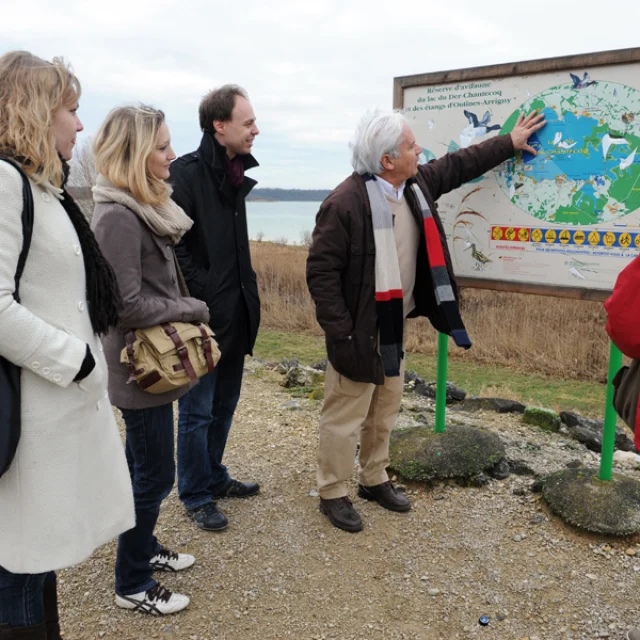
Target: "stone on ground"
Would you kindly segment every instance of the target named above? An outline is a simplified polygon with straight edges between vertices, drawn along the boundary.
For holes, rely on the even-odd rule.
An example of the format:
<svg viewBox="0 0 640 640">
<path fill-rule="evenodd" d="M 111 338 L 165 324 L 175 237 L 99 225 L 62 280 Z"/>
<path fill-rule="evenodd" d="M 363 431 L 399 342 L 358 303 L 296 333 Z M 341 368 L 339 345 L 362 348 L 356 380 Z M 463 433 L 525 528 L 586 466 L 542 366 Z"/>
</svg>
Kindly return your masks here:
<svg viewBox="0 0 640 640">
<path fill-rule="evenodd" d="M 466 391 L 451 382 L 446 382 L 446 404 L 451 404 L 463 401 L 466 396 Z M 416 394 L 429 398 L 434 399 L 436 398 L 436 382 L 431 382 L 427 383 L 421 382 L 416 382 L 415 385 L 414 390 Z"/>
<path fill-rule="evenodd" d="M 433 429 L 426 427 L 414 427 L 394 430 L 391 435 L 390 450 L 391 468 L 406 479 L 422 481 L 451 478 L 470 479 L 484 472 L 489 472 L 505 458 L 505 449 L 498 435 L 482 429 L 460 425 L 448 425 L 445 433 L 436 433 Z"/>
<path fill-rule="evenodd" d="M 640 481 L 615 473 L 610 481 L 601 481 L 598 477 L 599 473 L 596 468 L 584 468 L 565 469 L 543 478 L 542 487 L 543 496 L 554 513 L 570 524 L 590 532 L 601 534 L 623 536 L 640 532 Z"/>
<path fill-rule="evenodd" d="M 308 387 L 313 388 L 323 384 L 324 378 L 324 372 L 309 367 L 299 366 L 294 366 L 287 371 L 284 379 L 281 384 L 287 388 L 301 387 L 306 388 Z"/>
<path fill-rule="evenodd" d="M 563 411 L 559 414 L 561 420 L 567 427 L 572 438 L 583 444 L 592 451 L 599 453 L 601 452 L 604 427 L 604 420 L 598 419 L 588 418 L 574 412 Z M 631 430 L 626 428 L 616 427 L 615 447 L 619 450 L 624 451 L 634 451 L 635 449 Z"/>
<path fill-rule="evenodd" d="M 556 412 L 549 409 L 534 407 L 527 407 L 524 412 L 523 417 L 523 422 L 539 427 L 547 431 L 558 432 L 561 425 L 561 421 L 559 416 Z"/>
<path fill-rule="evenodd" d="M 468 397 L 454 408 L 464 411 L 473 412 L 484 410 L 485 411 L 494 411 L 498 413 L 524 413 L 526 408 L 524 404 L 511 400 L 499 398 L 471 397 Z"/>
</svg>

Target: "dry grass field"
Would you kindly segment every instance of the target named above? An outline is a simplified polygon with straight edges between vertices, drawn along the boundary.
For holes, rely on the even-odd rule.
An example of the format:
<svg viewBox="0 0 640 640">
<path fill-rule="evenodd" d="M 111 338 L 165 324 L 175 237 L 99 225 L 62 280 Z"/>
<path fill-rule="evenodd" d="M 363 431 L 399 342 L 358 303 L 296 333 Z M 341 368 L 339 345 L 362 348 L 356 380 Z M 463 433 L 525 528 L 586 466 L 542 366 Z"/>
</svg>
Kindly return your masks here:
<svg viewBox="0 0 640 640">
<path fill-rule="evenodd" d="M 475 362 L 507 365 L 520 370 L 577 379 L 601 382 L 606 379 L 609 343 L 605 330 L 606 315 L 601 303 L 550 298 L 527 295 L 467 289 L 462 292 L 462 311 L 464 320 L 474 343 L 473 349 L 465 353 L 451 349 L 451 357 Z M 315 310 L 305 283 L 306 248 L 265 242 L 252 242 L 252 255 L 261 294 L 263 317 L 262 326 L 269 329 L 303 334 L 322 335 L 315 319 Z M 408 351 L 433 355 L 436 350 L 436 334 L 427 321 L 421 320 L 409 323 Z"/>
</svg>

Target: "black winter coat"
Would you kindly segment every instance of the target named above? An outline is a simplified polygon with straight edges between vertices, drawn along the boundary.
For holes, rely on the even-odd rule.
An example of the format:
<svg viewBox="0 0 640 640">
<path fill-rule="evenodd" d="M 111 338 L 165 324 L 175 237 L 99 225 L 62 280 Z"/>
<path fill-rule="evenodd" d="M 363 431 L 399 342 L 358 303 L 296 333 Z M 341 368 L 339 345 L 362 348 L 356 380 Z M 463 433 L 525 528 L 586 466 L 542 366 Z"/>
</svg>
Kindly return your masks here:
<svg viewBox="0 0 640 640">
<path fill-rule="evenodd" d="M 252 268 L 246 216 L 245 199 L 257 182 L 245 176 L 243 184 L 237 191 L 229 184 L 225 170 L 225 148 L 210 134 L 205 132 L 198 150 L 181 157 L 172 163 L 170 169 L 174 200 L 195 223 L 176 248 L 176 253 L 191 295 L 206 302 L 210 310 L 210 325 L 220 346 L 222 357 L 230 353 L 252 353 L 260 321 L 260 303 L 255 272 Z M 259 166 L 251 154 L 244 158 L 245 170 Z"/>
<path fill-rule="evenodd" d="M 316 306 L 317 319 L 325 333 L 328 358 L 337 372 L 355 381 L 379 384 L 384 384 L 384 369 L 377 342 L 378 333 L 375 294 L 375 245 L 370 205 L 363 177 L 354 173 L 336 188 L 323 202 L 317 215 L 306 270 L 308 287 Z M 409 317 L 426 316 L 437 330 L 447 332 L 447 325 L 436 302 L 427 253 L 422 213 L 410 186 L 415 181 L 425 196 L 439 230 L 451 282 L 457 297 L 457 290 L 445 235 L 437 210 L 436 200 L 442 195 L 481 175 L 512 156 L 515 152 L 510 136 L 505 134 L 418 167 L 418 175 L 407 182 L 404 193 L 421 235 L 418 253 L 414 296 L 416 306 Z"/>
</svg>

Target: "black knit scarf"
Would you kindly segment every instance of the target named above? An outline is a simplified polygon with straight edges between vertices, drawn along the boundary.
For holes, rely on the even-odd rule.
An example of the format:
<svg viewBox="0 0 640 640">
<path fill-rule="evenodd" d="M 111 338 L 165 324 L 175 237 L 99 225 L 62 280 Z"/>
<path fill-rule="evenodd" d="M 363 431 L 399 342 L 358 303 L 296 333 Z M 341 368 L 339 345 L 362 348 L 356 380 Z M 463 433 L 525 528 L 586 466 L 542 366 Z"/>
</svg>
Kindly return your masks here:
<svg viewBox="0 0 640 640">
<path fill-rule="evenodd" d="M 61 203 L 73 225 L 78 237 L 84 258 L 87 303 L 92 326 L 94 333 L 98 335 L 105 335 L 110 328 L 118 325 L 121 302 L 120 294 L 114 272 L 102 253 L 87 219 L 77 204 L 69 194 L 65 187 L 68 179 L 70 167 L 67 162 L 61 159 L 64 173 L 63 188 L 63 199 Z"/>
</svg>

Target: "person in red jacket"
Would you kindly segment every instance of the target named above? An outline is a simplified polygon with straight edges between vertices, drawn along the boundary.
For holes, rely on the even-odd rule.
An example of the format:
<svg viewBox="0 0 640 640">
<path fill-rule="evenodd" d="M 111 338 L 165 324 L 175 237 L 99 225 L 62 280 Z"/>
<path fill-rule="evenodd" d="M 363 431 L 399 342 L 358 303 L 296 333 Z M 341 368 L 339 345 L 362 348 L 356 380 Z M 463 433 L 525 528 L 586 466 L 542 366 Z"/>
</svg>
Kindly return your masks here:
<svg viewBox="0 0 640 640">
<path fill-rule="evenodd" d="M 325 384 L 325 399 L 321 415 L 317 477 L 321 510 L 337 528 L 353 532 L 362 530 L 362 521 L 348 497 L 347 482 L 351 476 L 359 435 L 360 441 L 358 495 L 393 511 L 405 512 L 411 509 L 408 498 L 396 492 L 386 473 L 389 457 L 389 437 L 399 410 L 403 390 L 405 318 L 427 316 L 437 330 L 452 336 L 458 346 L 468 349 L 471 345 L 459 313 L 457 291 L 443 227 L 437 212 L 436 199 L 512 157 L 517 149 L 536 154 L 527 140 L 544 125 L 543 116 L 535 113 L 520 117 L 512 132 L 466 148 L 424 165 L 417 164 L 421 150 L 408 123 L 400 113 L 375 113 L 365 116 L 358 127 L 352 147 L 354 172 L 325 199 L 318 213 L 307 263 L 307 283 L 316 307 L 318 321 L 325 333 L 329 364 Z"/>
</svg>

